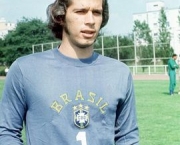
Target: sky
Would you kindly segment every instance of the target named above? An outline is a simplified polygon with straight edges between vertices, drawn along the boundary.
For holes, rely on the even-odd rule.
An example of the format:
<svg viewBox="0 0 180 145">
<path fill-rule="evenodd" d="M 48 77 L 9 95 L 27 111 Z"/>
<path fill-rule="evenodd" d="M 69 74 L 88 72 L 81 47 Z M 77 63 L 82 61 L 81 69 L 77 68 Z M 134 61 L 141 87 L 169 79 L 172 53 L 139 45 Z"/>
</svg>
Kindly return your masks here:
<svg viewBox="0 0 180 145">
<path fill-rule="evenodd" d="M 146 4 L 147 2 L 156 1 L 154 0 L 108 0 L 109 5 L 110 17 L 108 24 L 103 28 L 103 32 L 104 32 L 109 35 L 125 35 L 131 32 L 133 28 L 133 14 L 145 12 L 146 10 Z M 46 9 L 49 4 L 54 2 L 54 0 L 0 0 L 0 18 L 2 17 L 6 19 L 8 23 L 9 22 L 16 22 L 21 20 L 23 16 L 27 18 L 39 18 L 45 21 L 46 19 Z M 165 3 L 165 7 L 170 8 L 179 8 L 180 6 L 180 0 L 160 0 Z"/>
</svg>

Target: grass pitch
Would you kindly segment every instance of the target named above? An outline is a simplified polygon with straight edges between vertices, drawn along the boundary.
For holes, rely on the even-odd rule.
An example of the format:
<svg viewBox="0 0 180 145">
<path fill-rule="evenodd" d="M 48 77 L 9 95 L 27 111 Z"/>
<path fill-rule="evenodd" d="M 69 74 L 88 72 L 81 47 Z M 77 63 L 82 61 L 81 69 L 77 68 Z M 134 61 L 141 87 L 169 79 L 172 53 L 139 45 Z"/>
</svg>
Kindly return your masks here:
<svg viewBox="0 0 180 145">
<path fill-rule="evenodd" d="M 168 93 L 168 81 L 134 81 L 137 109 L 137 115 L 140 133 L 140 144 L 143 145 L 180 145 L 180 95 L 176 94 L 174 96 L 170 96 Z M 2 94 L 2 90 L 4 82 L 4 81 L 0 80 L 0 94 Z M 176 88 L 176 92 L 178 92 L 179 85 L 178 83 Z M 25 136 L 23 131 L 23 138 L 25 141 Z"/>
<path fill-rule="evenodd" d="M 169 82 L 167 81 L 135 81 L 135 89 L 136 95 L 137 111 L 138 121 L 140 132 L 141 145 L 179 145 L 180 143 L 180 95 L 176 94 L 174 96 L 170 96 L 168 93 L 168 86 Z M 177 93 L 178 91 L 178 85 L 177 88 Z"/>
</svg>

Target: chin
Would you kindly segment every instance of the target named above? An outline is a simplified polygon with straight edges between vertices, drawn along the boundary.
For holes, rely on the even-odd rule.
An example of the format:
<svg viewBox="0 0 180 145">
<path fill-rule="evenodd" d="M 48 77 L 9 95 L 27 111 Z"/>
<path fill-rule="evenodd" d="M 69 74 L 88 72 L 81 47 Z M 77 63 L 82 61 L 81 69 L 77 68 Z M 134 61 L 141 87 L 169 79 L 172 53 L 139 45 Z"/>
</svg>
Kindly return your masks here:
<svg viewBox="0 0 180 145">
<path fill-rule="evenodd" d="M 92 45 L 85 44 L 83 45 L 82 45 L 77 46 L 81 49 L 85 49 L 92 48 Z"/>
<path fill-rule="evenodd" d="M 78 47 L 82 49 L 84 49 L 91 48 L 93 45 L 95 41 L 94 39 L 93 41 L 91 41 L 87 42 L 87 41 L 83 43 L 78 43 L 77 46 Z"/>
</svg>

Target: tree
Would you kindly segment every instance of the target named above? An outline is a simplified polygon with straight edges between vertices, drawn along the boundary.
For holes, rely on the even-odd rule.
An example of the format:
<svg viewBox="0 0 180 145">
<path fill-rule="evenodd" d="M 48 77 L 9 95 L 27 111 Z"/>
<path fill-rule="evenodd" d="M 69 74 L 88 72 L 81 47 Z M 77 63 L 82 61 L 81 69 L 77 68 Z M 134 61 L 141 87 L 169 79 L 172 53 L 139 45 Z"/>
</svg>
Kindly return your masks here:
<svg viewBox="0 0 180 145">
<path fill-rule="evenodd" d="M 23 18 L 22 20 L 17 23 L 17 26 L 15 30 L 11 31 L 8 33 L 3 41 L 3 46 L 0 46 L 0 52 L 2 52 L 3 60 L 6 65 L 11 65 L 14 60 L 21 56 L 26 55 L 32 53 L 32 45 L 35 44 L 51 42 L 56 40 L 53 36 L 48 28 L 46 23 L 39 19 L 33 19 Z"/>
<path fill-rule="evenodd" d="M 149 27 L 149 26 L 145 21 L 141 22 L 139 20 L 135 20 L 134 23 L 134 27 L 133 32 L 135 32 L 137 37 L 140 39 L 142 39 L 148 44 L 152 44 L 153 39 L 152 41 L 151 31 Z"/>
<path fill-rule="evenodd" d="M 2 65 L 4 61 L 3 62 L 4 55 L 2 49 L 0 49 L 0 65 Z M 1 38 L 0 40 L 0 48 L 2 48 L 4 44 L 4 42 Z"/>
<path fill-rule="evenodd" d="M 173 54 L 173 50 L 171 46 L 170 47 L 171 36 L 170 32 L 168 30 L 168 24 L 166 14 L 164 9 L 163 7 L 160 11 L 159 24 L 159 32 L 158 43 L 157 47 L 158 45 L 157 56 L 160 57 L 168 57 L 172 55 Z M 162 60 L 163 62 L 163 64 L 167 64 L 167 60 Z"/>
<path fill-rule="evenodd" d="M 120 54 L 120 58 L 121 60 L 126 59 L 134 59 L 134 51 L 133 42 L 133 38 L 132 34 L 130 34 L 126 36 L 119 36 L 118 40 L 119 39 Z M 130 65 L 131 64 L 133 63 L 130 62 L 123 62 Z"/>
<path fill-rule="evenodd" d="M 152 63 L 153 53 L 153 44 L 152 46 L 153 40 L 151 35 L 151 31 L 148 24 L 145 21 L 141 22 L 139 20 L 135 20 L 134 23 L 134 30 L 133 28 L 135 43 L 134 45 L 138 46 L 137 52 L 139 57 L 140 57 L 140 61 L 141 65 L 147 65 Z M 145 67 L 142 67 L 143 71 L 145 70 Z M 136 44 L 137 40 L 139 44 L 139 45 Z"/>
</svg>

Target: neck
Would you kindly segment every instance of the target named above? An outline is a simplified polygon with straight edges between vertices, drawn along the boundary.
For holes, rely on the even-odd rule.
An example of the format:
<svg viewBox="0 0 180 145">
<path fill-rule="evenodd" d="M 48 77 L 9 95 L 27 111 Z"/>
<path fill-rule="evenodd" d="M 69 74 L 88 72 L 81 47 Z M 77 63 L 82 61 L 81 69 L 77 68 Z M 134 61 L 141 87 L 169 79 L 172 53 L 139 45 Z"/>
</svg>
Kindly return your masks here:
<svg viewBox="0 0 180 145">
<path fill-rule="evenodd" d="M 93 50 L 93 46 L 91 46 L 84 48 L 80 48 L 76 46 L 69 43 L 67 43 L 64 41 L 62 41 L 61 45 L 59 47 L 59 51 L 64 55 L 72 58 L 76 58 L 80 59 L 89 58 L 91 55 L 92 57 Z"/>
</svg>

